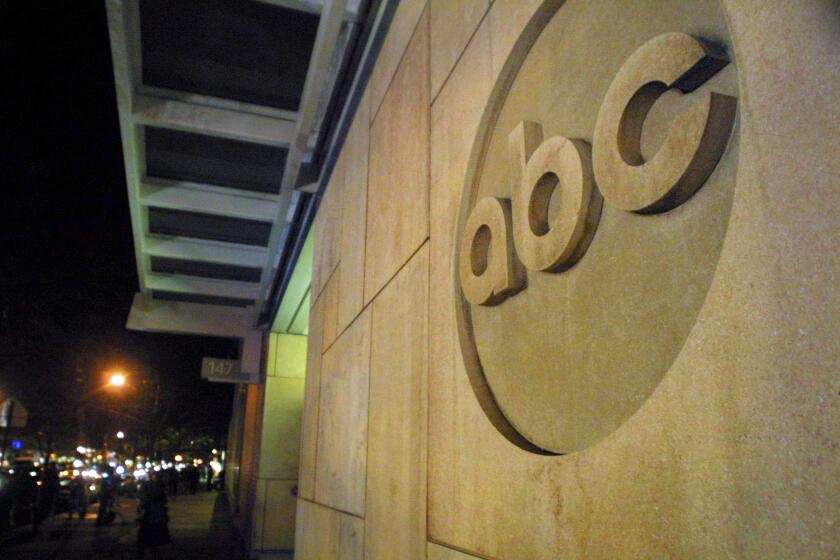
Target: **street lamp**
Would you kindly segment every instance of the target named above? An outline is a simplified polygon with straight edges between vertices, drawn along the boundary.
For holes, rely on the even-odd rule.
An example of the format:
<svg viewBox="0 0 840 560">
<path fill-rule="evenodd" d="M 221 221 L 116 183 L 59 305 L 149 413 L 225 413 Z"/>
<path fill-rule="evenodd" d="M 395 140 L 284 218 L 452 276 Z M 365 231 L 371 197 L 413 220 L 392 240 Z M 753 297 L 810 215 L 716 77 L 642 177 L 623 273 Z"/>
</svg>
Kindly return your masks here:
<svg viewBox="0 0 840 560">
<path fill-rule="evenodd" d="M 110 377 L 108 384 L 113 387 L 122 387 L 126 385 L 126 376 L 121 373 L 113 373 Z"/>
<path fill-rule="evenodd" d="M 153 392 L 148 392 L 149 396 L 152 401 L 152 413 L 150 419 L 150 432 L 149 439 L 151 442 L 158 429 L 157 420 L 159 412 L 160 392 L 161 388 L 159 382 L 142 374 L 138 375 L 136 371 L 131 373 L 131 380 L 129 380 L 129 376 L 121 371 L 117 370 L 109 374 L 106 388 L 114 390 L 112 394 L 122 393 L 124 388 L 129 389 L 133 392 L 139 390 L 143 387 L 153 388 Z M 120 439 L 124 439 L 125 435 L 122 431 L 115 435 Z"/>
</svg>

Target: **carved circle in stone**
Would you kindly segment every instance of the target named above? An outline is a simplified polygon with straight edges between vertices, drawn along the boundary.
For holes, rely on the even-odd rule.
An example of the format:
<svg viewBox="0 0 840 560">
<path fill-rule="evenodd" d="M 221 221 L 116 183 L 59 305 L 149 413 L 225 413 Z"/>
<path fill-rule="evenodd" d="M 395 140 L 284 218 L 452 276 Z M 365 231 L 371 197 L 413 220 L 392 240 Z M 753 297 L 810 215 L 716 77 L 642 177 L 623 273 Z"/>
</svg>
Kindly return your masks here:
<svg viewBox="0 0 840 560">
<path fill-rule="evenodd" d="M 720 6 L 712 0 L 617 0 L 606 5 L 579 0 L 549 0 L 533 16 L 502 69 L 479 126 L 464 186 L 454 255 L 456 310 L 461 348 L 471 385 L 488 419 L 511 443 L 534 453 L 561 454 L 587 449 L 614 432 L 649 399 L 686 342 L 710 287 L 726 234 L 733 200 L 738 153 L 737 102 L 739 91 L 732 44 Z"/>
</svg>

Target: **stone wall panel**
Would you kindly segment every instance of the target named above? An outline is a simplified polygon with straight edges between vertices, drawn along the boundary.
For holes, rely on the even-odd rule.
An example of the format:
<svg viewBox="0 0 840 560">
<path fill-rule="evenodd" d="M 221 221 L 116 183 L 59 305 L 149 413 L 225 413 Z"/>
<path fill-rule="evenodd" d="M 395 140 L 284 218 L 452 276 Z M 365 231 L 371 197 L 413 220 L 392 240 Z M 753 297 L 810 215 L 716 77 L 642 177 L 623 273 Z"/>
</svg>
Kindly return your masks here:
<svg viewBox="0 0 840 560">
<path fill-rule="evenodd" d="M 428 301 L 428 246 L 426 243 L 373 302 L 368 457 L 365 542 L 367 559 L 399 558 L 409 560 L 425 558 L 426 538 L 426 475 Z"/>
<path fill-rule="evenodd" d="M 370 312 L 365 310 L 322 357 L 320 392 L 320 411 L 315 494 L 315 501 L 362 517 L 365 510 L 365 473 L 368 429 L 368 403 L 371 337 Z"/>
<path fill-rule="evenodd" d="M 429 130 L 430 126 L 428 16 L 427 10 L 419 23 L 371 129 L 368 195 L 367 238 L 365 261 L 365 302 L 369 302 L 419 247 L 428 236 L 429 206 Z"/>
</svg>

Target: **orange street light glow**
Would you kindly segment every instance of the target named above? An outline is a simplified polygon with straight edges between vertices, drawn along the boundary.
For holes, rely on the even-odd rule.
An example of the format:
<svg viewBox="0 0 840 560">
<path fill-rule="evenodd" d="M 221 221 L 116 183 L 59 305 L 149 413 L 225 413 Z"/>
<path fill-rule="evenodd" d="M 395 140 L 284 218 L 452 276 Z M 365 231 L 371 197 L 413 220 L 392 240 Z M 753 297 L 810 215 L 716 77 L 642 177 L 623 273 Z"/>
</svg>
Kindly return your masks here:
<svg viewBox="0 0 840 560">
<path fill-rule="evenodd" d="M 121 387 L 125 386 L 126 382 L 126 376 L 121 373 L 112 374 L 109 380 L 109 385 L 117 387 Z"/>
</svg>

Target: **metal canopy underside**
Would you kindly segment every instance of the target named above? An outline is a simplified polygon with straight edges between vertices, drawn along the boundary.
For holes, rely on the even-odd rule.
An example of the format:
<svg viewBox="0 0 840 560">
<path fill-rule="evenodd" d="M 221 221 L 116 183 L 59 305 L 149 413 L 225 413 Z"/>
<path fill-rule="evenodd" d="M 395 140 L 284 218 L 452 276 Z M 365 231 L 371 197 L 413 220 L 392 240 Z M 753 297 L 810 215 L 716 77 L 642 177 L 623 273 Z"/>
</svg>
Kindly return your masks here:
<svg viewBox="0 0 840 560">
<path fill-rule="evenodd" d="M 211 0 L 146 0 L 140 4 L 140 12 L 143 84 L 293 111 L 298 111 L 308 66 L 318 29 L 319 15 L 255 2 Z"/>
<path fill-rule="evenodd" d="M 314 144 L 329 124 L 326 115 L 356 43 L 365 0 L 267 0 L 263 2 L 223 0 L 105 0 L 106 4 L 140 291 L 129 318 L 129 328 L 248 336 L 271 287 L 286 237 L 306 195 L 295 190 L 301 168 L 310 164 Z"/>
<path fill-rule="evenodd" d="M 151 263 L 152 273 L 178 274 L 224 280 L 232 280 L 259 283 L 262 272 L 260 268 L 182 259 L 174 259 L 165 257 L 151 256 Z"/>
<path fill-rule="evenodd" d="M 272 224 L 267 222 L 195 212 L 155 207 L 149 207 L 148 213 L 149 221 L 149 233 L 154 235 L 187 237 L 197 240 L 208 240 L 264 247 L 268 245 Z"/>
<path fill-rule="evenodd" d="M 208 184 L 255 192 L 275 194 L 279 193 L 288 150 L 284 148 L 177 130 L 146 126 L 144 130 L 146 147 L 146 172 L 148 176 L 175 181 Z"/>
</svg>

